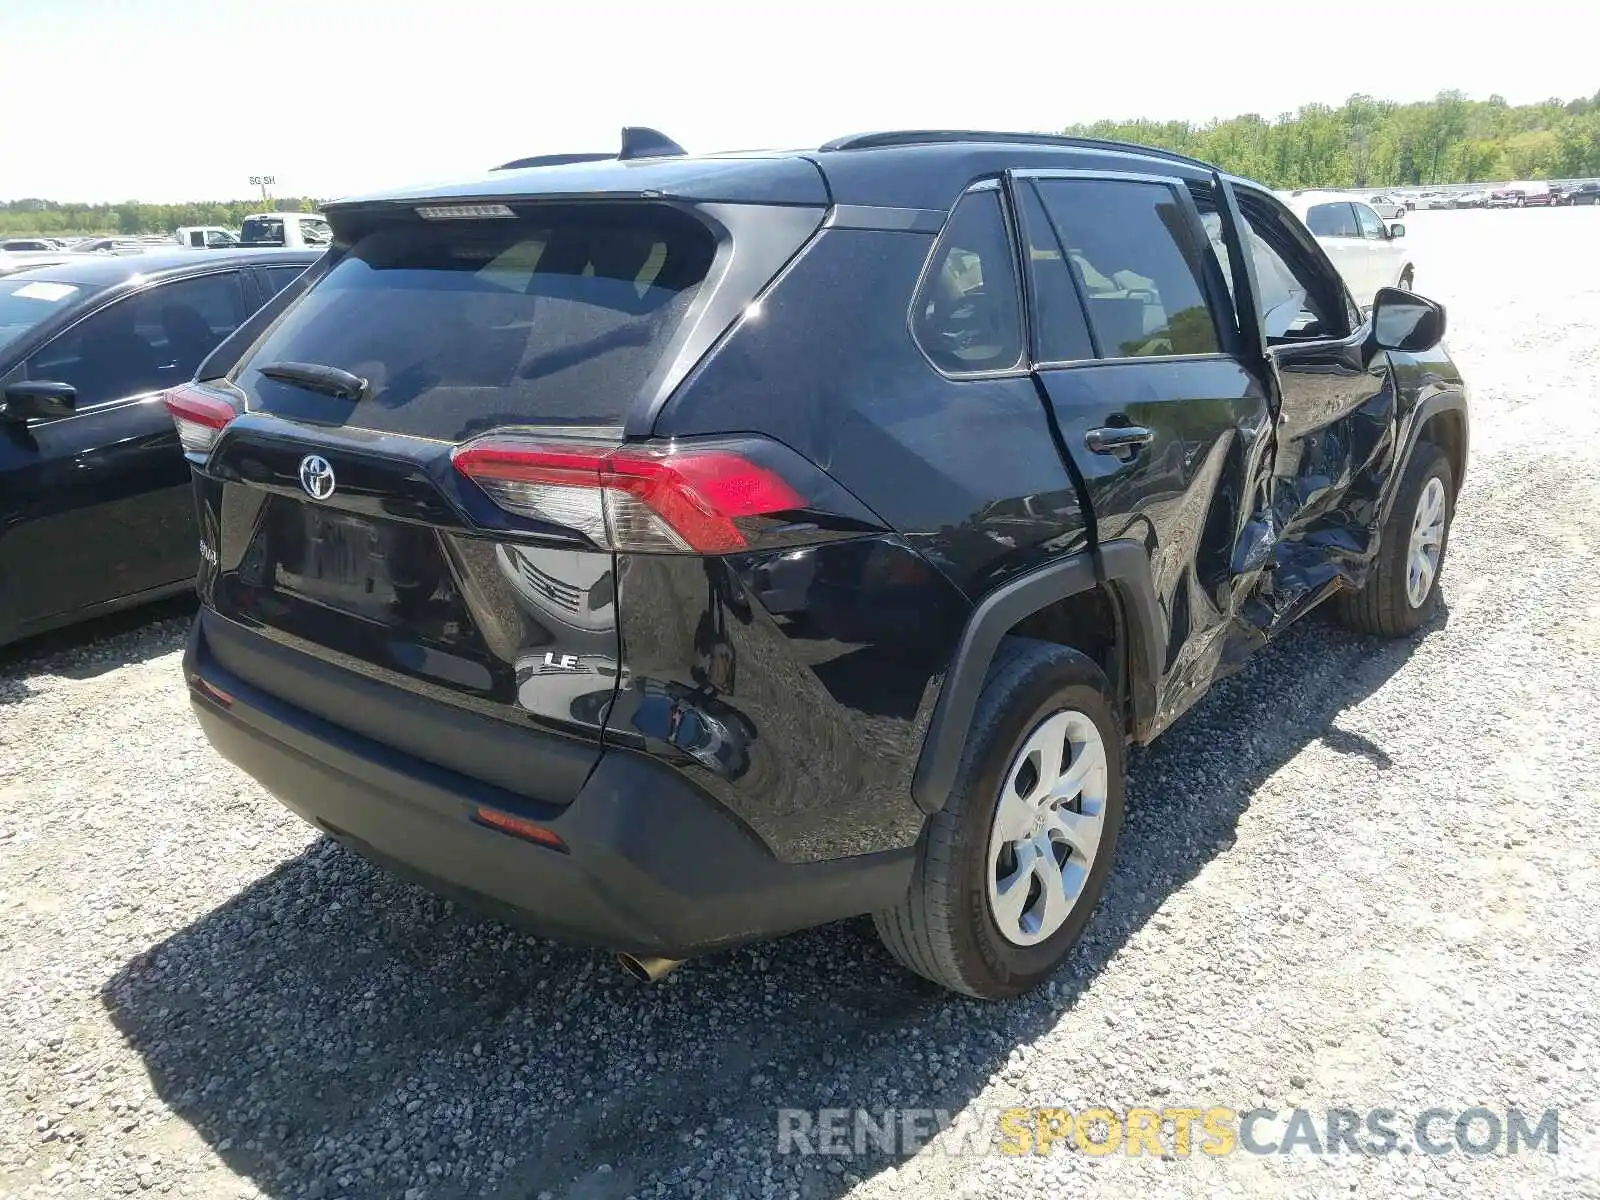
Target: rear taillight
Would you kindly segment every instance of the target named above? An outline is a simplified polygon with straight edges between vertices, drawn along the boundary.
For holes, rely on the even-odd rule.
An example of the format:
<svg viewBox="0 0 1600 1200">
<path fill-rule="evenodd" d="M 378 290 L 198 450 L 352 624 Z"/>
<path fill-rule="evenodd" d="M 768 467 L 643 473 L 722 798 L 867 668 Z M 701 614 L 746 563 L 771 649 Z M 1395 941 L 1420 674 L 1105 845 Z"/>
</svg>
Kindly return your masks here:
<svg viewBox="0 0 1600 1200">
<path fill-rule="evenodd" d="M 238 411 L 225 395 L 203 385 L 190 383 L 171 389 L 165 394 L 164 401 L 176 427 L 180 443 L 184 453 L 203 457 L 210 452 L 224 428 L 238 415 Z"/>
<path fill-rule="evenodd" d="M 460 448 L 452 456 L 456 469 L 483 489 L 500 507 L 515 514 L 576 529 L 600 546 L 622 551 L 716 554 L 738 551 L 751 545 L 751 523 L 803 512 L 809 505 L 790 483 L 770 468 L 727 448 L 585 446 L 491 439 Z"/>
</svg>

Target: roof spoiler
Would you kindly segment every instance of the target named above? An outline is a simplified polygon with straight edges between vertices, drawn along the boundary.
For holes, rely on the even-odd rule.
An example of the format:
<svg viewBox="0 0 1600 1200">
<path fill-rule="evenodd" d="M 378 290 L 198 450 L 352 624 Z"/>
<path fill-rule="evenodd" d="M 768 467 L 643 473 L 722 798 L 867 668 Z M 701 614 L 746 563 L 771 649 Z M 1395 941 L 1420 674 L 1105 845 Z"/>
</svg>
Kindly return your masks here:
<svg viewBox="0 0 1600 1200">
<path fill-rule="evenodd" d="M 532 156 L 506 162 L 492 170 L 507 170 L 603 161 L 624 161 L 643 158 L 683 156 L 687 153 L 683 147 L 657 130 L 646 127 L 623 127 L 621 148 L 617 154 L 595 153 L 573 153 Z"/>
</svg>

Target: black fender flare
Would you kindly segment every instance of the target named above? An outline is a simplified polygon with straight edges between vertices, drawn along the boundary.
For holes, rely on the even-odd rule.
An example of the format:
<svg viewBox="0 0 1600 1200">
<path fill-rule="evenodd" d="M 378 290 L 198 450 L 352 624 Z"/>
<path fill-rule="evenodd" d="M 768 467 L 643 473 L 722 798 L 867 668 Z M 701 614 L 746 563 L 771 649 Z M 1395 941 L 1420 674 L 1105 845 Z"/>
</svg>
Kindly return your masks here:
<svg viewBox="0 0 1600 1200">
<path fill-rule="evenodd" d="M 1460 444 L 1456 448 L 1460 462 L 1452 462 L 1455 489 L 1458 494 L 1463 484 L 1470 448 L 1470 417 L 1468 401 L 1464 391 L 1458 386 L 1435 392 L 1412 408 L 1403 436 L 1404 440 L 1396 459 L 1389 495 L 1385 497 L 1380 516 L 1386 521 L 1394 500 L 1399 481 L 1404 475 L 1422 431 L 1432 418 L 1444 412 L 1451 412 L 1459 416 Z M 1452 447 L 1443 447 L 1448 452 Z"/>
<path fill-rule="evenodd" d="M 978 603 L 969 618 L 948 669 L 927 730 L 912 779 L 912 794 L 919 807 L 930 814 L 941 809 L 953 786 L 977 703 L 1000 641 L 1019 621 L 1069 596 L 1104 586 L 1117 604 L 1124 644 L 1123 653 L 1135 734 L 1153 722 L 1165 643 L 1150 571 L 1149 555 L 1141 542 L 1119 538 L 1103 545 L 1097 555 L 1086 551 L 1050 563 L 994 589 Z"/>
</svg>

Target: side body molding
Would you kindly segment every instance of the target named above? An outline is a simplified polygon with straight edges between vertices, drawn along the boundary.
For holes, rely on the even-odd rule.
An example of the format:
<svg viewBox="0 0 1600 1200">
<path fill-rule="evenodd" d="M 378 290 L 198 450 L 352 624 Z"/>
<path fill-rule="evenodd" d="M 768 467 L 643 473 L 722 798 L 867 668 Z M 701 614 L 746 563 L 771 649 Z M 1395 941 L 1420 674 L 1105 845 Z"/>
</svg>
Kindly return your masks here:
<svg viewBox="0 0 1600 1200">
<path fill-rule="evenodd" d="M 941 809 L 954 782 L 978 700 L 1000 641 L 1018 622 L 1060 600 L 1105 584 L 1120 610 L 1122 657 L 1126 664 L 1135 736 L 1155 719 L 1157 686 L 1165 646 L 1145 547 L 1130 539 L 1118 539 L 1100 546 L 1098 568 L 1093 553 L 1076 554 L 1041 567 L 998 588 L 979 603 L 969 618 L 934 709 L 912 781 L 913 796 L 921 809 L 931 813 Z"/>
</svg>

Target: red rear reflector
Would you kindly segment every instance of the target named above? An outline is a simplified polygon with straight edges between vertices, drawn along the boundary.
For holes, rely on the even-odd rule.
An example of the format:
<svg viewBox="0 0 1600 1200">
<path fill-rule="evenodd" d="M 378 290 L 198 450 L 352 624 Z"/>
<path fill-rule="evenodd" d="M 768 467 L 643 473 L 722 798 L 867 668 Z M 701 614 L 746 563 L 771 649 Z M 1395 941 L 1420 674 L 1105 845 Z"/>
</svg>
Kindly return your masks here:
<svg viewBox="0 0 1600 1200">
<path fill-rule="evenodd" d="M 474 811 L 474 821 L 519 838 L 564 852 L 568 849 L 561 838 L 552 831 L 526 819 L 479 805 Z"/>
<path fill-rule="evenodd" d="M 232 706 L 236 698 L 231 694 L 198 676 L 191 676 L 190 680 L 191 686 L 209 698 L 226 707 Z"/>
<path fill-rule="evenodd" d="M 744 549 L 750 543 L 735 521 L 805 509 L 806 501 L 779 474 L 732 451 L 719 449 L 650 450 L 642 448 L 544 444 L 492 439 L 457 449 L 452 456 L 456 469 L 482 487 L 497 504 L 511 512 L 575 528 L 602 546 L 621 550 L 718 554 Z"/>
<path fill-rule="evenodd" d="M 177 429 L 180 443 L 185 453 L 204 456 L 213 448 L 223 428 L 238 415 L 238 411 L 226 398 L 200 385 L 187 384 L 165 392 L 164 401 Z"/>
</svg>

